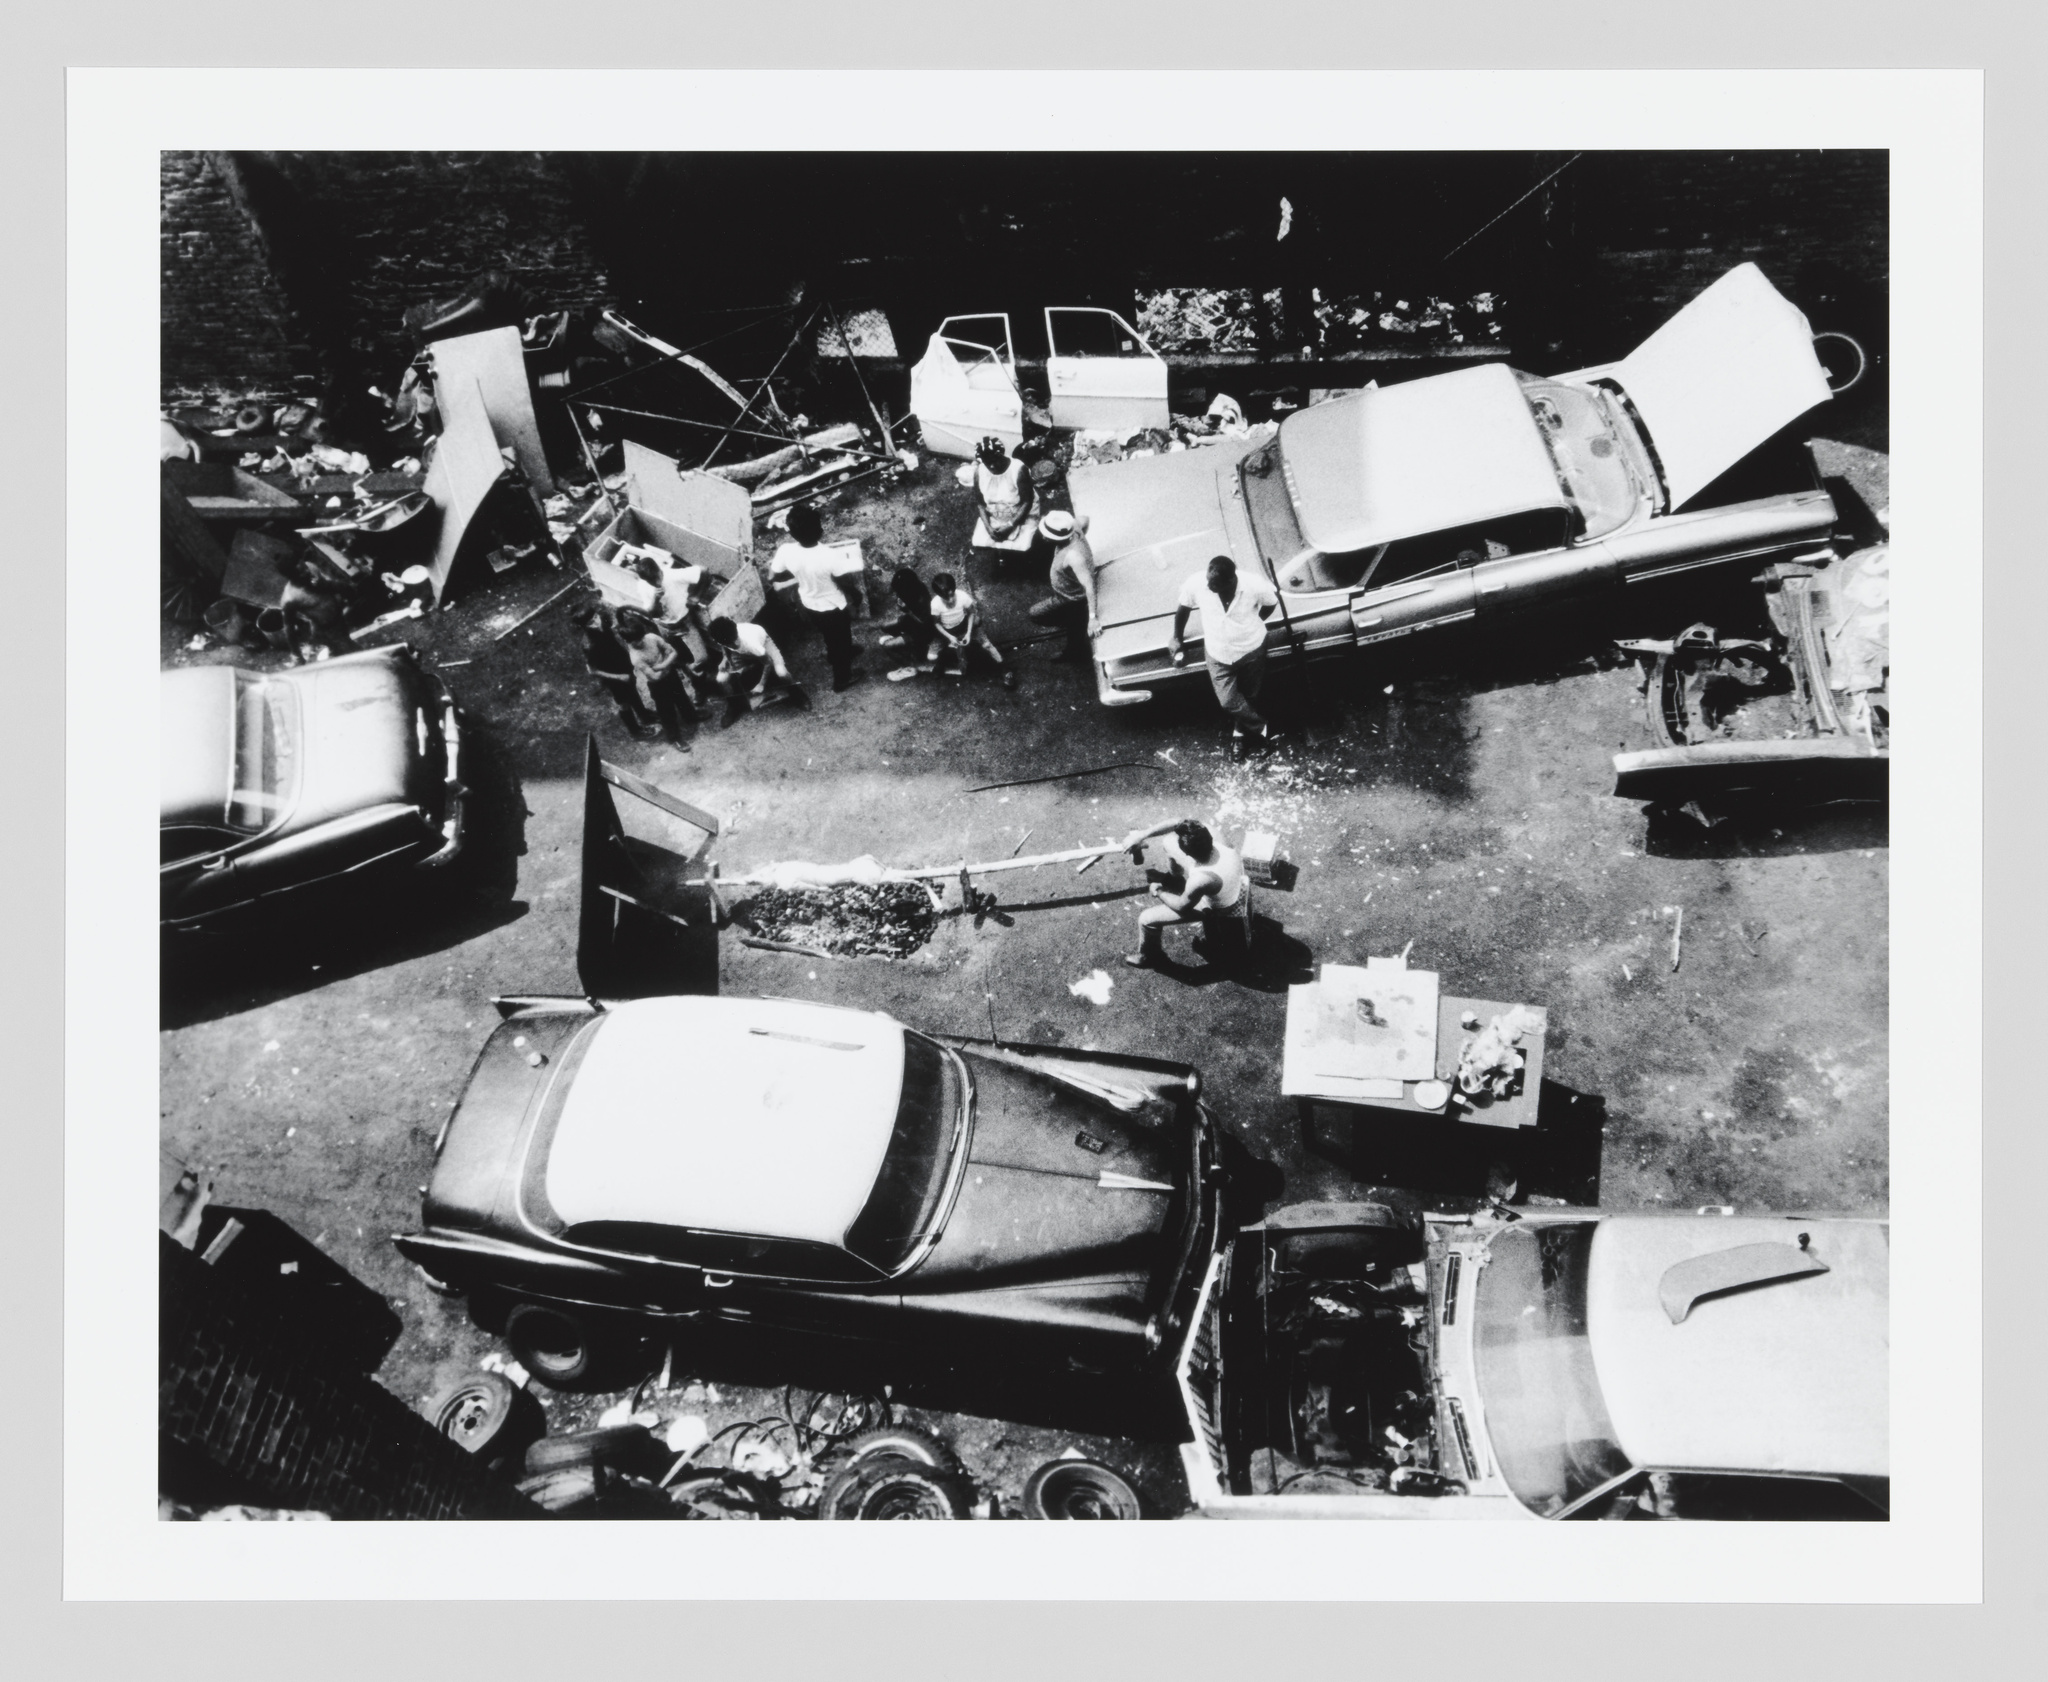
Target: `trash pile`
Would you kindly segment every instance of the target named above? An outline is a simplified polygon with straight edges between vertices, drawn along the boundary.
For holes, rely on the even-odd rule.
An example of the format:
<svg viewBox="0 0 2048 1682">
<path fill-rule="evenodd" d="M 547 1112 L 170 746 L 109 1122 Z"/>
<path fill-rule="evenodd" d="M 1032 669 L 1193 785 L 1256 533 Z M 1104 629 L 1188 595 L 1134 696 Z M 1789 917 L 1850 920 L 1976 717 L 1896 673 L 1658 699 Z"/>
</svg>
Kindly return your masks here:
<svg viewBox="0 0 2048 1682">
<path fill-rule="evenodd" d="M 884 882 L 871 885 L 851 884 L 826 887 L 757 888 L 730 906 L 733 919 L 762 940 L 833 956 L 904 958 L 927 944 L 936 928 L 940 912 L 932 894 L 916 882 Z"/>
</svg>

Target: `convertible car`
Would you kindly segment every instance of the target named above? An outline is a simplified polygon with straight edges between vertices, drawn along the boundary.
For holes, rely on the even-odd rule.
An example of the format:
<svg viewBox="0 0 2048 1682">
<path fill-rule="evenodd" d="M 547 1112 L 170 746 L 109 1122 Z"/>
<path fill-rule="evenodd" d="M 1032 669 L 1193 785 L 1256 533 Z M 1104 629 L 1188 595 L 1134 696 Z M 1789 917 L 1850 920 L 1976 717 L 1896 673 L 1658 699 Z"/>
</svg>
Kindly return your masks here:
<svg viewBox="0 0 2048 1682">
<path fill-rule="evenodd" d="M 925 1036 L 881 1014 L 792 1001 L 694 996 L 605 1003 L 584 998 L 508 998 L 439 1142 L 419 1231 L 394 1240 L 438 1288 L 467 1293 L 480 1320 L 503 1313 L 506 1341 L 543 1382 L 574 1386 L 640 1333 L 686 1336 L 690 1323 L 733 1322 L 950 1360 L 1050 1363 L 1055 1370 L 1108 1371 L 1168 1363 L 1219 1238 L 1220 1137 L 1199 1101 L 1196 1070 L 1163 1061 Z"/>
<path fill-rule="evenodd" d="M 1181 1451 L 1197 1507 L 1215 1517 L 1876 1520 L 1888 1517 L 1889 1237 L 1883 1220 L 1849 1216 L 1605 1211 L 1553 1206 L 1407 1219 L 1371 1204 L 1294 1204 L 1245 1229 L 1212 1265 L 1177 1371 L 1194 1438 Z"/>
<path fill-rule="evenodd" d="M 168 928 L 200 927 L 263 900 L 385 867 L 439 866 L 455 858 L 462 841 L 464 790 L 459 780 L 460 733 L 455 705 L 441 681 L 420 669 L 409 649 L 399 645 L 267 675 L 214 665 L 167 671 L 161 677 L 161 923 Z"/>
<path fill-rule="evenodd" d="M 1069 484 L 1096 558 L 1101 629 L 1094 639 L 1100 700 L 1111 706 L 1145 702 L 1160 682 L 1200 676 L 1198 622 L 1190 624 L 1188 666 L 1173 667 L 1167 647 L 1180 587 L 1218 553 L 1270 578 L 1282 598 L 1268 635 L 1272 660 L 1331 653 L 1699 568 L 1737 563 L 1752 569 L 1825 552 L 1837 514 L 1805 454 L 1764 448 L 1831 393 L 1805 317 L 1751 263 L 1723 275 L 1621 362 L 1544 379 L 1492 363 L 1346 395 L 1288 415 L 1276 435 L 1074 470 Z"/>
</svg>

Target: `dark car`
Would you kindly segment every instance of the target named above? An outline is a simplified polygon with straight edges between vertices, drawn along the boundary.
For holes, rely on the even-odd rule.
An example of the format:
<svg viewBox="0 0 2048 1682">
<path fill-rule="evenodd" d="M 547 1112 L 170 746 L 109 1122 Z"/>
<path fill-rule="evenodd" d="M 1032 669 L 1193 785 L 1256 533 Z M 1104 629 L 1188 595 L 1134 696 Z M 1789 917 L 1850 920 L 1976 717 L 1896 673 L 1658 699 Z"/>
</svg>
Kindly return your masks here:
<svg viewBox="0 0 2048 1682">
<path fill-rule="evenodd" d="M 254 902 L 376 868 L 446 864 L 461 846 L 464 790 L 459 780 L 460 735 L 455 705 L 441 681 L 419 668 L 410 649 L 399 645 L 266 675 L 218 665 L 166 671 L 161 677 L 161 922 L 168 927 L 197 927 Z"/>
<path fill-rule="evenodd" d="M 1196 1070 L 1164 1061 L 928 1036 L 877 1013 L 784 1000 L 670 996 L 614 1004 L 567 998 L 508 999 L 439 1142 L 420 1231 L 395 1242 L 438 1285 L 495 1303 L 518 1359 L 548 1383 L 578 1384 L 632 1333 L 661 1329 L 674 1340 L 692 1320 L 734 1322 L 963 1361 L 1011 1360 L 1098 1373 L 1167 1361 L 1219 1240 L 1219 1134 L 1199 1102 Z"/>
</svg>

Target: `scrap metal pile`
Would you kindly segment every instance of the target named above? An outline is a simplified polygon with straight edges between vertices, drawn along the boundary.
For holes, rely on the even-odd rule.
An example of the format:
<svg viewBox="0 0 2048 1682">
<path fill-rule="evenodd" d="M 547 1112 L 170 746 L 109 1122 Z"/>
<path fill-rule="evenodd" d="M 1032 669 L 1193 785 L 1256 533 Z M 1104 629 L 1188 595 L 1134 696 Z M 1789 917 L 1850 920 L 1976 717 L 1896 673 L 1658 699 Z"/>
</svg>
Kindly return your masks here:
<svg viewBox="0 0 2048 1682">
<path fill-rule="evenodd" d="M 905 957 L 930 941 L 940 913 L 933 896 L 917 883 L 888 882 L 872 885 L 848 885 L 824 888 L 761 888 L 731 905 L 734 920 L 762 940 L 838 956 Z"/>
</svg>

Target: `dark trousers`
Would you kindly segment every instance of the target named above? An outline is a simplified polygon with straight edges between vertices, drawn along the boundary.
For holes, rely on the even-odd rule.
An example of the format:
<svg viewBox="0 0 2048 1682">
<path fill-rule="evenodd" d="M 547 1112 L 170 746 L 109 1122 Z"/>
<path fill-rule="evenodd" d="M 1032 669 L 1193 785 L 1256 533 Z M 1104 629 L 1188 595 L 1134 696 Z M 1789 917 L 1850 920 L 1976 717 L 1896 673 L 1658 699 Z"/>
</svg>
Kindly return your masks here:
<svg viewBox="0 0 2048 1682">
<path fill-rule="evenodd" d="M 832 673 L 835 690 L 844 688 L 850 680 L 853 657 L 852 622 L 850 611 L 843 609 L 821 612 L 806 608 L 805 612 L 817 628 L 822 638 Z"/>
<path fill-rule="evenodd" d="M 1088 607 L 1085 598 L 1070 598 L 1054 595 L 1033 604 L 1028 610 L 1029 616 L 1037 624 L 1064 629 L 1067 635 L 1064 653 L 1067 658 L 1086 658 L 1091 652 L 1087 633 Z"/>
<path fill-rule="evenodd" d="M 613 700 L 623 721 L 634 731 L 646 729 L 652 721 L 640 698 L 636 684 L 631 677 L 595 673 Z"/>
<path fill-rule="evenodd" d="M 679 672 L 673 669 L 661 677 L 650 681 L 649 687 L 662 728 L 673 741 L 681 742 L 687 732 L 687 726 L 695 722 L 695 710 L 685 689 Z"/>
</svg>

